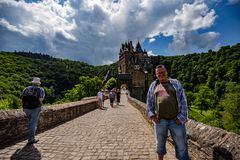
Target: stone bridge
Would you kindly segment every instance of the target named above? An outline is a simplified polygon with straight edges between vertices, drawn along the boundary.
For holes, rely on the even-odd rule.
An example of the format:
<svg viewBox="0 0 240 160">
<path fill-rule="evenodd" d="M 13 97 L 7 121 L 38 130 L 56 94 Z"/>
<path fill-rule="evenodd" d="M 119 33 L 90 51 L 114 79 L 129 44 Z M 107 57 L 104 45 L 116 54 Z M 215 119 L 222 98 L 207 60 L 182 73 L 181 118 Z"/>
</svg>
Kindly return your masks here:
<svg viewBox="0 0 240 160">
<path fill-rule="evenodd" d="M 78 102 L 43 107 L 44 109 L 41 114 L 37 137 L 41 141 L 31 146 L 26 146 L 27 130 L 26 125 L 27 121 L 22 110 L 0 111 L 0 160 L 16 159 L 29 160 L 40 160 L 38 159 L 55 160 L 90 160 L 99 159 L 103 160 L 110 159 L 114 160 L 119 159 L 153 160 L 156 159 L 154 134 L 151 122 L 146 117 L 145 104 L 135 99 L 122 95 L 121 104 L 112 108 L 109 106 L 109 99 L 105 101 L 106 110 L 97 109 L 97 101 L 95 97 L 84 99 Z M 187 123 L 189 142 L 189 151 L 192 160 L 205 159 L 230 159 L 240 159 L 240 136 L 223 130 L 218 128 L 212 127 L 191 120 Z M 175 153 L 170 136 L 167 146 L 168 150 L 166 159 L 171 160 L 175 160 Z"/>
</svg>

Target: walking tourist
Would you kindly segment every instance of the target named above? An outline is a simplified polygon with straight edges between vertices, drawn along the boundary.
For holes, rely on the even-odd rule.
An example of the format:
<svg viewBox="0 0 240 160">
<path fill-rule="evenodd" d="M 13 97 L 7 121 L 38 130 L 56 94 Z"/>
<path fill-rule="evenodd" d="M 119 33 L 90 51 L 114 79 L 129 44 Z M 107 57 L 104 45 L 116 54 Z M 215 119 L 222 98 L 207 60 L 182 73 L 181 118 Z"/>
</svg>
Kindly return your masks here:
<svg viewBox="0 0 240 160">
<path fill-rule="evenodd" d="M 28 137 L 28 141 L 27 145 L 33 144 L 38 142 L 39 141 L 35 139 L 35 135 L 37 128 L 39 117 L 40 113 L 42 109 L 41 106 L 42 106 L 45 95 L 44 89 L 40 87 L 41 81 L 40 83 L 40 78 L 36 77 L 34 77 L 32 82 L 32 85 L 27 87 L 22 91 L 21 95 L 21 99 L 23 110 L 25 113 L 28 119 L 28 129 L 29 133 Z"/>
</svg>

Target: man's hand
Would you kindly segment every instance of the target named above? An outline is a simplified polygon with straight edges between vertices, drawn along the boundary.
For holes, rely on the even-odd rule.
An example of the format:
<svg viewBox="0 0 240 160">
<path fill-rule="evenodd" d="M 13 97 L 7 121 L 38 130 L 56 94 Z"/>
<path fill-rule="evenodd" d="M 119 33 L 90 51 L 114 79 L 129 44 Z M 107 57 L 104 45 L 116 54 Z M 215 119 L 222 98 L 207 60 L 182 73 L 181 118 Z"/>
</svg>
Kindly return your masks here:
<svg viewBox="0 0 240 160">
<path fill-rule="evenodd" d="M 161 121 L 156 117 L 158 116 L 153 116 L 152 115 L 151 120 L 155 122 L 153 123 L 159 123 Z"/>
<path fill-rule="evenodd" d="M 181 125 L 182 124 L 180 120 L 179 120 L 177 117 L 175 121 L 177 125 Z"/>
</svg>

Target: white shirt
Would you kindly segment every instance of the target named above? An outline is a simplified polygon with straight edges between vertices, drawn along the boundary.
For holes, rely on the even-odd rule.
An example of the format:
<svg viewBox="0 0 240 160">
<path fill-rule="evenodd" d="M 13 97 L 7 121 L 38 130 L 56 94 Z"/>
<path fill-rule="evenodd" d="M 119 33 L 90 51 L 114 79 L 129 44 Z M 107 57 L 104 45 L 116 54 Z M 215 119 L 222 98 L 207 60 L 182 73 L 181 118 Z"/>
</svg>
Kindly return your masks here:
<svg viewBox="0 0 240 160">
<path fill-rule="evenodd" d="M 102 100 L 103 98 L 103 94 L 100 90 L 97 95 L 98 98 Z"/>
</svg>

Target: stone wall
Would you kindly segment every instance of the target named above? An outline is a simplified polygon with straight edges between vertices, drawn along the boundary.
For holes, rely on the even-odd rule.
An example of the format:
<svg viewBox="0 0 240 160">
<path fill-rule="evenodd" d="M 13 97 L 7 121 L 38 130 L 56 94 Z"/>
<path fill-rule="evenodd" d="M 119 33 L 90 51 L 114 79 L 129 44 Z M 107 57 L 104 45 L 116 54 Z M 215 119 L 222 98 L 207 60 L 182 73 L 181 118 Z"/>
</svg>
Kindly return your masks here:
<svg viewBox="0 0 240 160">
<path fill-rule="evenodd" d="M 216 127 L 209 126 L 202 123 L 197 122 L 193 120 L 189 120 L 186 124 L 188 137 L 189 151 L 192 159 L 203 160 L 201 159 L 228 160 L 235 160 L 240 159 L 240 135 L 235 134 Z M 147 116 L 146 111 L 146 104 L 139 101 L 138 100 L 128 96 L 128 100 L 130 104 L 131 104 L 140 111 L 145 119 L 153 126 L 152 122 L 151 121 Z M 172 142 L 171 138 L 169 141 Z"/>
<path fill-rule="evenodd" d="M 40 132 L 53 127 L 57 125 L 65 122 L 84 114 L 97 108 L 97 101 L 96 97 L 90 97 L 80 101 L 62 104 L 48 106 L 44 106 L 42 107 L 43 109 L 40 115 L 39 123 L 37 132 L 41 131 Z M 20 109 L 18 109 L 14 110 L 0 111 L 0 148 L 1 148 L 10 143 L 20 139 L 22 138 L 26 138 L 28 134 L 27 125 L 27 120 L 24 112 Z"/>
</svg>

